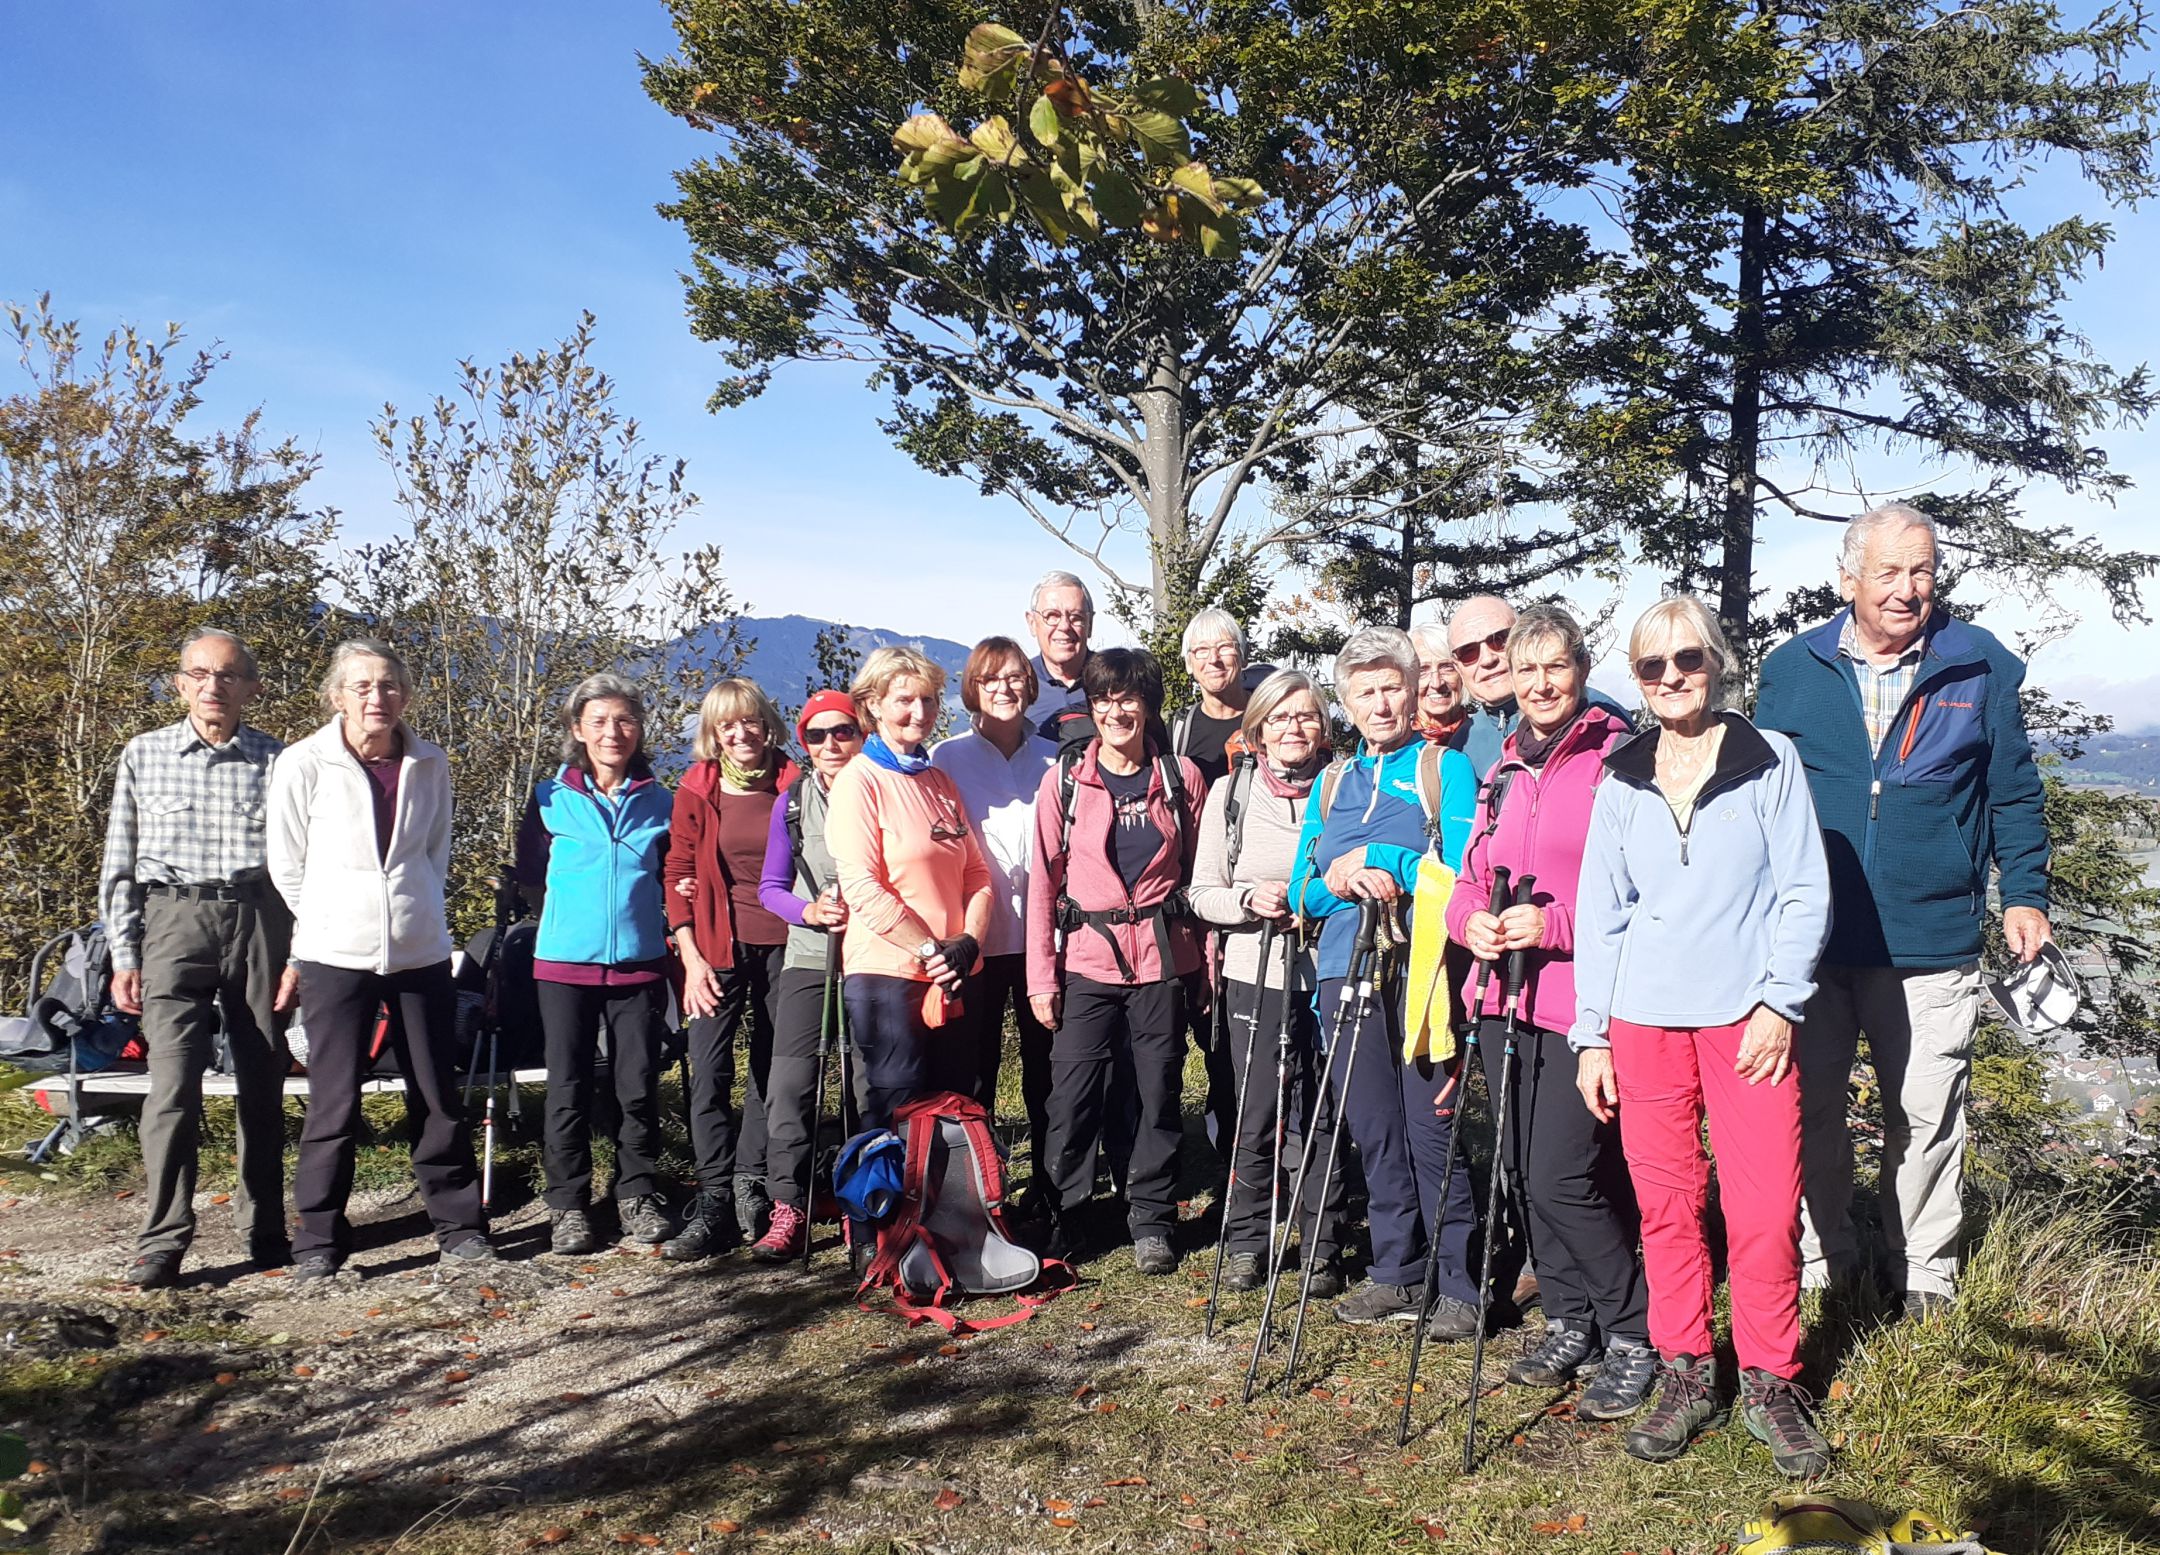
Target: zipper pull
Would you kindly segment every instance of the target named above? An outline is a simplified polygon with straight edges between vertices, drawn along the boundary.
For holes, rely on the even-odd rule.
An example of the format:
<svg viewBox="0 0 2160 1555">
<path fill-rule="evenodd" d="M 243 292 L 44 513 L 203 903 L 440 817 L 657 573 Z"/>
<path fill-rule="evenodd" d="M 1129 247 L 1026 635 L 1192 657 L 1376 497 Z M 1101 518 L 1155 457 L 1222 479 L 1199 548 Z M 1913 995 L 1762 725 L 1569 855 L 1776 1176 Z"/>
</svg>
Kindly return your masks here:
<svg viewBox="0 0 2160 1555">
<path fill-rule="evenodd" d="M 1873 780 L 1871 787 L 1869 818 L 1871 822 L 1878 820 L 1879 800 L 1882 789 L 1882 780 L 1878 777 Z"/>
<path fill-rule="evenodd" d="M 1689 863 L 1689 834 L 1683 830 L 1681 838 L 1681 862 L 1684 867 Z"/>
</svg>

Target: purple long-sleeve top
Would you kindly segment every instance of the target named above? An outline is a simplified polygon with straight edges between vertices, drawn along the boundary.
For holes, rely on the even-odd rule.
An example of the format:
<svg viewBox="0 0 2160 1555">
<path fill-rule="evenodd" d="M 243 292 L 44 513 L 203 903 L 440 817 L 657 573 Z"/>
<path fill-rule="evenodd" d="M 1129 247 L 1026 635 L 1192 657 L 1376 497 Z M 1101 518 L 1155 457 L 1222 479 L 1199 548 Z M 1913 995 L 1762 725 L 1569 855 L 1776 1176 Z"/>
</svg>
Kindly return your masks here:
<svg viewBox="0 0 2160 1555">
<path fill-rule="evenodd" d="M 795 870 L 792 850 L 786 827 L 786 798 L 784 794 L 772 807 L 767 846 L 758 889 L 760 905 L 795 928 L 809 927 L 804 911 L 810 903 L 794 891 Z"/>
</svg>

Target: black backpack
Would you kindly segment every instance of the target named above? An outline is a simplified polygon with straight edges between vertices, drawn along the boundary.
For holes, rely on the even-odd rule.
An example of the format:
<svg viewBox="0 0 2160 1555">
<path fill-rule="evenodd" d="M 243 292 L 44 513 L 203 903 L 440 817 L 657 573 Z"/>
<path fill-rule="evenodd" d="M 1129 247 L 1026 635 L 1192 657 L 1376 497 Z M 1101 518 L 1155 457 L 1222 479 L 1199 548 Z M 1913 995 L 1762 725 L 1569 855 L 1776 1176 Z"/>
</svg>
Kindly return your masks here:
<svg viewBox="0 0 2160 1555">
<path fill-rule="evenodd" d="M 1091 912 L 1080 909 L 1065 890 L 1070 867 L 1069 850 L 1077 796 L 1076 768 L 1086 749 L 1082 746 L 1061 751 L 1058 760 L 1059 818 L 1059 856 L 1067 861 L 1060 876 L 1055 911 L 1057 928 L 1065 937 L 1085 926 L 1097 930 L 1110 946 L 1121 976 L 1129 982 L 1136 976 L 1109 925 L 1153 920 L 1163 965 L 1168 968 L 1172 960 L 1167 933 L 1169 919 L 1185 916 L 1188 911 L 1182 887 L 1154 906 L 1133 909 L 1119 908 Z M 1186 821 L 1185 792 L 1179 757 L 1166 752 L 1157 756 L 1154 764 L 1170 803 L 1174 825 L 1173 845 L 1182 854 Z"/>
</svg>

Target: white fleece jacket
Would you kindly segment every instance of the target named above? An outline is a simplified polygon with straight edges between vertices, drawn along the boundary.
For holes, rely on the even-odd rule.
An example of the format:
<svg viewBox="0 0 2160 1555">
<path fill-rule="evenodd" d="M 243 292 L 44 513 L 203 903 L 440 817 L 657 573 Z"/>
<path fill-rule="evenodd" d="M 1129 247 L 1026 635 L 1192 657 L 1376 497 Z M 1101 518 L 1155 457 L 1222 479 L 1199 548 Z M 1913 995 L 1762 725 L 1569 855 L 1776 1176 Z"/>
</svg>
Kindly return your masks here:
<svg viewBox="0 0 2160 1555">
<path fill-rule="evenodd" d="M 453 951 L 444 906 L 451 847 L 452 798 L 448 760 L 444 750 L 406 731 L 388 857 L 378 857 L 371 781 L 344 741 L 340 719 L 289 747 L 272 771 L 267 820 L 269 874 L 294 915 L 291 959 L 351 970 L 392 973 L 446 961 Z"/>
</svg>

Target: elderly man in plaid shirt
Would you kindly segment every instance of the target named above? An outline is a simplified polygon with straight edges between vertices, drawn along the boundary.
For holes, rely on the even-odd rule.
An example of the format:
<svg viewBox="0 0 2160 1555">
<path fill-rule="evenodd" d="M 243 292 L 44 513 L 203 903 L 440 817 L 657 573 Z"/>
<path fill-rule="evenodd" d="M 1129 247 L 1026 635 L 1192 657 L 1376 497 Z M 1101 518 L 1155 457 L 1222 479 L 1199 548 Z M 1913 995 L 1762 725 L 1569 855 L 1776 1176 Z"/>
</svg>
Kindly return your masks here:
<svg viewBox="0 0 2160 1555">
<path fill-rule="evenodd" d="M 151 1079 L 139 1130 L 147 1177 L 145 1219 L 127 1279 L 144 1290 L 174 1285 L 193 1233 L 203 1078 L 222 1021 L 237 1087 L 239 1185 L 233 1200 L 249 1257 L 258 1268 L 281 1267 L 291 1259 L 284 1211 L 282 1082 L 287 1060 L 276 1017 L 292 1003 L 295 981 L 287 970 L 291 916 L 268 878 L 264 816 L 270 770 L 282 744 L 240 721 L 260 690 L 256 661 L 231 633 L 203 628 L 186 639 L 173 683 L 188 716 L 130 741 L 121 758 L 105 844 L 100 895 L 113 959 L 112 996 L 121 1010 L 141 1016 Z"/>
</svg>

